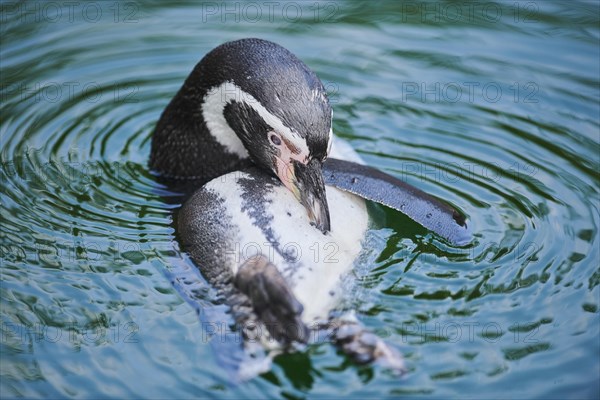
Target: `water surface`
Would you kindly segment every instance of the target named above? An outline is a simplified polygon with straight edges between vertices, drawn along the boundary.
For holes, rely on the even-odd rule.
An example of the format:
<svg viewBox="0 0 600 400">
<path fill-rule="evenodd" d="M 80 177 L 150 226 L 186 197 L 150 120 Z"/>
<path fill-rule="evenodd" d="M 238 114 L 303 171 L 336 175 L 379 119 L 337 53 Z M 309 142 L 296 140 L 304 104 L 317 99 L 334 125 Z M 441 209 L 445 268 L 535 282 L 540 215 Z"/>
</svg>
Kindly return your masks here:
<svg viewBox="0 0 600 400">
<path fill-rule="evenodd" d="M 1 339 L 0 390 L 2 397 L 303 398 L 350 397 L 597 398 L 600 394 L 599 246 L 600 158 L 600 23 L 598 3 L 541 1 L 492 3 L 428 2 L 260 3 L 175 3 L 150 2 L 92 2 L 73 6 L 57 2 L 1 2 L 1 218 Z M 357 367 L 326 342 L 277 358 L 271 372 L 239 385 L 231 385 L 222 348 L 209 340 L 195 309 L 224 310 L 212 302 L 214 295 L 177 244 L 170 214 L 177 206 L 147 168 L 152 130 L 162 111 L 199 59 L 221 42 L 251 36 L 273 40 L 290 49 L 316 71 L 328 89 L 334 109 L 334 132 L 348 141 L 368 163 L 445 200 L 466 214 L 475 233 L 472 243 L 456 249 L 396 212 L 371 205 L 376 225 L 369 235 L 367 250 L 354 273 L 357 286 L 349 301 L 364 324 L 405 354 L 410 373 L 401 380 L 378 366 Z M 198 300 L 191 305 L 172 283 L 182 276 L 198 280 L 190 286 Z"/>
</svg>

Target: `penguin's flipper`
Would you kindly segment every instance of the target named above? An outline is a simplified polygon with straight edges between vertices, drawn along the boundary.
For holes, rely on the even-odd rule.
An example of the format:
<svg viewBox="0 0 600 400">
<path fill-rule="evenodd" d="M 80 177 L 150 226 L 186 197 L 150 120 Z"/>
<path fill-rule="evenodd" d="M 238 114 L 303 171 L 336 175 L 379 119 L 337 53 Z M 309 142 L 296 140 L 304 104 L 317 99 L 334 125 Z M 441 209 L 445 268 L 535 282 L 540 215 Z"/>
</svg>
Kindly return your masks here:
<svg viewBox="0 0 600 400">
<path fill-rule="evenodd" d="M 307 343 L 309 331 L 301 319 L 303 308 L 302 304 L 297 300 L 283 277 L 275 266 L 263 255 L 259 255 L 250 258 L 241 265 L 234 279 L 235 286 L 250 299 L 254 311 L 267 328 L 272 337 L 282 343 L 287 345 L 293 342 Z"/>
<path fill-rule="evenodd" d="M 455 209 L 430 195 L 394 177 L 374 168 L 348 161 L 329 158 L 323 165 L 323 175 L 326 184 L 400 211 L 421 225 L 439 235 L 455 245 L 464 245 L 471 241 L 471 233 L 467 226 L 465 217 Z"/>
</svg>

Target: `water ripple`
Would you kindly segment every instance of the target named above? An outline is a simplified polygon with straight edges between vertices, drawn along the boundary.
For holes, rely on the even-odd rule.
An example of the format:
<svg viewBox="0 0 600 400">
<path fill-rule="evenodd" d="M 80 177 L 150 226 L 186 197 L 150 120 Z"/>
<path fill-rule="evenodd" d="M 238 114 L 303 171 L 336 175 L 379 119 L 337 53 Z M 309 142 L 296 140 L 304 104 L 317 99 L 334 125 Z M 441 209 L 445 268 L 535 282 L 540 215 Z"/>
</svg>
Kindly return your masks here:
<svg viewBox="0 0 600 400">
<path fill-rule="evenodd" d="M 71 23 L 23 22 L 8 3 L 2 26 L 0 188 L 3 358 L 2 395 L 33 397 L 283 397 L 375 397 L 400 395 L 451 397 L 477 392 L 478 396 L 547 397 L 552 379 L 552 397 L 579 394 L 588 398 L 598 377 L 598 318 L 600 195 L 599 81 L 597 8 L 588 3 L 488 3 L 489 10 L 499 6 L 504 13 L 496 20 L 478 10 L 472 19 L 449 20 L 447 13 L 458 8 L 457 2 L 422 3 L 430 8 L 423 17 L 421 3 L 367 2 L 321 4 L 336 10 L 330 20 L 316 22 L 311 8 L 295 24 L 278 16 L 274 21 L 223 23 L 218 14 L 203 22 L 196 5 L 181 3 L 170 8 L 153 1 L 137 14 L 136 24 L 114 23 L 113 9 L 104 8 L 107 17 L 95 24 L 78 19 Z M 236 357 L 206 339 L 201 309 L 229 322 L 223 306 L 176 242 L 171 214 L 179 198 L 158 183 L 146 167 L 152 130 L 160 114 L 200 56 L 221 41 L 247 36 L 250 29 L 258 35 L 278 41 L 307 61 L 327 85 L 334 108 L 334 131 L 352 144 L 367 162 L 452 204 L 467 215 L 475 236 L 473 242 L 459 248 L 448 245 L 399 213 L 370 205 L 375 221 L 349 285 L 353 294 L 347 301 L 364 324 L 405 353 L 411 373 L 401 383 L 376 367 L 357 367 L 328 346 L 314 345 L 297 353 L 278 357 L 271 372 L 235 388 L 219 360 Z"/>
</svg>

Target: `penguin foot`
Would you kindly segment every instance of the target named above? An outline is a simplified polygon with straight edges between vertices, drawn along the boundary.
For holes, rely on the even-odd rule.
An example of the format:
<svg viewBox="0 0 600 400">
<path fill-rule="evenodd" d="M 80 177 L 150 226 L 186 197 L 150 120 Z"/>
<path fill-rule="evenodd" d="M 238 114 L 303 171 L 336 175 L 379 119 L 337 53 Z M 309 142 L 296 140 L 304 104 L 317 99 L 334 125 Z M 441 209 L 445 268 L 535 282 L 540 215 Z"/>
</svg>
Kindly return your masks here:
<svg viewBox="0 0 600 400">
<path fill-rule="evenodd" d="M 303 306 L 296 298 L 278 269 L 263 255 L 258 255 L 249 259 L 242 264 L 234 278 L 234 284 L 236 288 L 250 299 L 254 311 L 260 320 L 266 327 L 270 335 L 275 339 L 286 346 L 293 342 L 307 343 L 309 335 L 309 330 L 300 318 L 303 311 Z"/>
<path fill-rule="evenodd" d="M 405 374 L 406 370 L 403 357 L 397 350 L 388 345 L 373 333 L 369 332 L 356 321 L 342 320 L 335 320 L 331 322 L 332 330 L 331 336 L 335 344 L 358 364 L 367 364 L 373 362 L 379 363 L 385 367 L 391 369 L 399 375 Z"/>
</svg>

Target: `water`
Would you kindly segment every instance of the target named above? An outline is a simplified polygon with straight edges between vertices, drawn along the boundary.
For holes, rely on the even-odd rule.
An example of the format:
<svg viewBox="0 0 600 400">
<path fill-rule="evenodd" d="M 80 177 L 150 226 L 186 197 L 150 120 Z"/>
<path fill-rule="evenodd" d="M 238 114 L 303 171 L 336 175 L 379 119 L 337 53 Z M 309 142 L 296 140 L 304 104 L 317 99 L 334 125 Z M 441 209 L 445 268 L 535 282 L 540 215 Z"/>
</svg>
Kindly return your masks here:
<svg viewBox="0 0 600 400">
<path fill-rule="evenodd" d="M 587 397 L 599 397 L 599 154 L 599 10 L 597 2 L 404 2 L 236 4 L 95 2 L 73 5 L 60 2 L 2 2 L 1 202 L 1 397 L 303 398 L 340 397 Z M 378 367 L 356 367 L 326 342 L 277 359 L 270 373 L 234 386 L 221 362 L 230 356 L 206 337 L 195 309 L 171 283 L 181 272 L 200 280 L 194 286 L 199 308 L 221 310 L 174 239 L 168 195 L 148 171 L 149 140 L 158 116 L 198 60 L 220 42 L 249 36 L 271 39 L 290 49 L 314 69 L 327 86 L 334 109 L 334 131 L 349 141 L 368 163 L 452 203 L 467 215 L 475 233 L 472 243 L 462 248 L 451 248 L 398 213 L 371 206 L 379 225 L 369 234 L 369 251 L 355 273 L 358 286 L 351 301 L 363 323 L 405 354 L 410 372 L 401 380 Z"/>
</svg>

